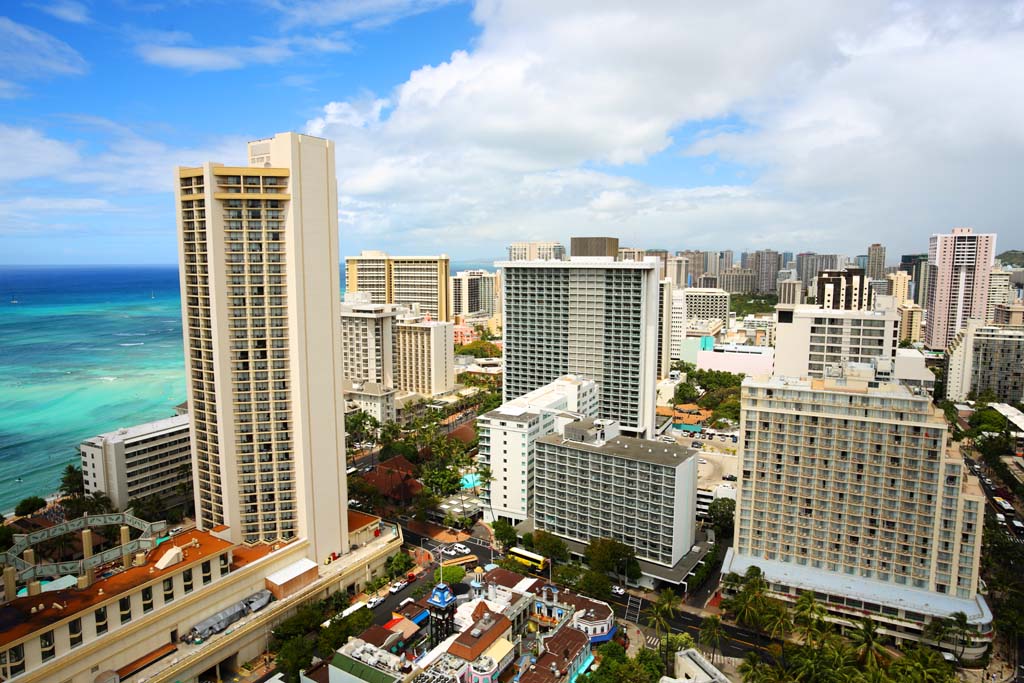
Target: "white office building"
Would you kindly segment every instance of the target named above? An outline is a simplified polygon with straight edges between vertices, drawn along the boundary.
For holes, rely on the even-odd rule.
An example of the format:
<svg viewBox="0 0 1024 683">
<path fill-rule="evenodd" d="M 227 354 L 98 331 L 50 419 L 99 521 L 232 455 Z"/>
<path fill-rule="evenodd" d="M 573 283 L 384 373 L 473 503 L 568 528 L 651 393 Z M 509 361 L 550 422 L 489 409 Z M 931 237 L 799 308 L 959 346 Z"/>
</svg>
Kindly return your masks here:
<svg viewBox="0 0 1024 683">
<path fill-rule="evenodd" d="M 154 495 L 166 498 L 176 496 L 179 485 L 192 483 L 191 446 L 188 415 L 184 414 L 109 432 L 83 441 L 79 446 L 83 479 L 86 493 L 104 492 L 111 500 L 116 509 L 126 509 L 131 501 Z"/>
<path fill-rule="evenodd" d="M 955 335 L 946 352 L 946 398 L 953 401 L 962 401 L 972 397 L 992 395 L 999 401 L 1012 402 L 1024 402 L 1024 327 L 987 325 L 978 320 L 968 320 L 967 325 Z"/>
<path fill-rule="evenodd" d="M 776 341 L 775 374 L 790 377 L 823 377 L 829 368 L 850 362 L 869 363 L 877 359 L 894 360 L 898 343 L 900 314 L 892 305 L 891 297 L 878 296 L 874 309 L 821 308 L 814 305 L 778 305 L 776 312 Z"/>
<path fill-rule="evenodd" d="M 729 318 L 730 294 L 723 289 L 715 288 L 701 288 L 692 287 L 684 289 L 687 317 L 705 320 L 712 319 L 720 319 L 727 322 Z"/>
<path fill-rule="evenodd" d="M 635 550 L 637 559 L 666 567 L 674 567 L 694 545 L 697 487 L 697 458 L 694 450 L 679 445 L 621 436 L 615 421 L 586 418 L 566 425 L 563 434 L 551 434 L 537 438 L 536 449 L 534 521 L 537 528 L 582 545 L 597 537 L 618 539 Z"/>
<path fill-rule="evenodd" d="M 369 292 L 347 292 L 341 306 L 340 325 L 342 368 L 345 379 L 354 383 L 374 382 L 387 386 L 394 386 L 393 354 L 395 320 L 399 311 L 403 310 L 389 304 L 370 303 Z"/>
<path fill-rule="evenodd" d="M 978 589 L 985 498 L 976 478 L 968 474 L 957 446 L 947 446 L 947 423 L 926 392 L 878 380 L 866 365 L 849 365 L 840 376 L 818 379 L 761 376 L 744 380 L 741 397 L 741 440 L 742 466 L 737 503 L 734 545 L 726 557 L 722 571 L 744 573 L 752 564 L 761 568 L 774 596 L 791 603 L 803 591 L 814 591 L 835 619 L 853 623 L 867 613 L 897 644 L 920 641 L 927 622 L 963 611 L 975 631 L 967 637 L 966 658 L 978 657 L 991 639 L 992 615 Z"/>
<path fill-rule="evenodd" d="M 508 248 L 508 260 L 513 261 L 556 260 L 564 260 L 566 256 L 565 246 L 560 243 L 552 241 L 533 241 L 531 242 L 514 242 Z"/>
<path fill-rule="evenodd" d="M 567 261 L 510 261 L 497 264 L 503 270 L 504 348 L 504 397 L 507 401 L 534 390 L 568 373 L 595 379 L 600 389 L 600 417 L 617 420 L 625 433 L 643 437 L 654 434 L 655 392 L 658 367 L 658 331 L 659 319 L 658 258 L 648 257 L 643 262 L 614 260 L 614 256 L 574 257 Z"/>
<path fill-rule="evenodd" d="M 458 271 L 450 278 L 449 293 L 453 315 L 474 318 L 489 318 L 497 314 L 500 307 L 497 301 L 501 291 L 498 285 L 498 274 L 481 270 Z"/>
<path fill-rule="evenodd" d="M 490 522 L 500 519 L 516 524 L 531 516 L 534 478 L 535 442 L 539 437 L 558 431 L 559 425 L 573 421 L 579 416 L 594 417 L 598 410 L 598 387 L 592 380 L 573 376 L 564 376 L 538 389 L 512 400 L 477 418 L 479 441 L 478 461 L 491 469 L 491 482 L 484 485 L 485 519 Z"/>
</svg>

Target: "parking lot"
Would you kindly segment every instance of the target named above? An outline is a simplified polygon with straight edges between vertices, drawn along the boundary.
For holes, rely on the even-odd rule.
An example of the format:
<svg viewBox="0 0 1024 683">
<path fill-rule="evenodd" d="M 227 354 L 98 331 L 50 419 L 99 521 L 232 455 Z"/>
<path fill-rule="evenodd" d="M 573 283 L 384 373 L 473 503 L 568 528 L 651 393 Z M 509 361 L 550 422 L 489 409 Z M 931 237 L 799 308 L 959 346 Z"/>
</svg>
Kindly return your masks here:
<svg viewBox="0 0 1024 683">
<path fill-rule="evenodd" d="M 730 437 L 716 436 L 712 439 L 703 439 L 687 432 L 680 432 L 674 435 L 677 443 L 684 446 L 690 446 L 695 442 L 701 444 L 699 460 L 705 461 L 698 464 L 698 481 L 703 486 L 712 486 L 728 481 L 725 477 L 739 477 L 739 468 L 738 445 L 733 443 Z"/>
</svg>

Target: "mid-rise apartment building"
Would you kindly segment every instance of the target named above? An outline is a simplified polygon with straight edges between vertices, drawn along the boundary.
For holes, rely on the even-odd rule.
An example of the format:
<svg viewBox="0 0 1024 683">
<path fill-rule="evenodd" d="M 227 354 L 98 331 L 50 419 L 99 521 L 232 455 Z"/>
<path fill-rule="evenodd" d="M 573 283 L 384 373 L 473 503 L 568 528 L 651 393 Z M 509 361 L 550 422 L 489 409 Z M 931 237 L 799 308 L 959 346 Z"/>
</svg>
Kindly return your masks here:
<svg viewBox="0 0 1024 683">
<path fill-rule="evenodd" d="M 946 351 L 946 398 L 953 401 L 961 401 L 975 396 L 990 395 L 1003 402 L 1024 402 L 1024 327 L 1016 327 L 984 324 L 978 320 L 969 320 L 966 326 L 954 337 Z"/>
<path fill-rule="evenodd" d="M 369 302 L 371 296 L 366 292 L 347 292 L 340 312 L 340 330 L 342 369 L 344 378 L 353 383 L 375 382 L 385 386 L 394 386 L 393 353 L 395 320 L 399 311 L 395 306 Z"/>
<path fill-rule="evenodd" d="M 500 288 L 498 284 L 498 275 L 484 270 L 469 270 L 458 272 L 450 278 L 450 286 L 449 297 L 452 304 L 453 315 L 476 318 L 480 317 L 489 318 L 495 315 L 499 308 L 497 301 L 500 295 Z"/>
<path fill-rule="evenodd" d="M 687 306 L 687 298 L 683 289 L 677 289 L 672 292 L 669 332 L 669 352 L 671 361 L 678 361 L 682 359 L 683 349 L 683 344 L 687 336 L 688 315 Z"/>
<path fill-rule="evenodd" d="M 774 293 L 776 289 L 777 277 L 778 272 L 783 266 L 781 254 L 773 250 L 760 250 L 750 254 L 750 268 L 754 271 L 755 281 L 755 293 Z"/>
<path fill-rule="evenodd" d="M 688 258 L 684 256 L 675 256 L 668 259 L 666 271 L 666 277 L 672 281 L 674 288 L 682 288 L 689 286 L 690 262 Z"/>
<path fill-rule="evenodd" d="M 666 567 L 673 567 L 693 546 L 695 535 L 697 460 L 694 450 L 682 446 L 621 436 L 615 421 L 586 418 L 564 426 L 564 434 L 550 434 L 537 439 L 536 448 L 534 517 L 536 528 L 582 544 L 599 537 L 614 538 L 634 548 L 637 558 Z"/>
<path fill-rule="evenodd" d="M 503 273 L 504 347 L 505 369 L 503 379 L 504 397 L 507 401 L 537 389 L 568 373 L 596 380 L 600 390 L 600 417 L 619 421 L 624 432 L 644 436 L 654 433 L 655 387 L 658 364 L 659 293 L 656 262 L 652 257 L 642 262 L 616 261 L 610 256 L 574 257 L 567 261 L 520 261 L 499 263 Z M 609 249 L 607 245 L 594 244 L 599 251 Z M 579 238 L 573 238 L 574 254 Z"/>
<path fill-rule="evenodd" d="M 1024 302 L 1019 301 L 1006 304 L 998 304 L 995 308 L 993 315 L 993 323 L 998 325 L 1011 326 L 1024 326 Z"/>
<path fill-rule="evenodd" d="M 249 166 L 231 167 L 215 163 L 177 169 L 176 196 L 182 310 L 197 520 L 200 530 L 229 526 L 232 541 L 251 544 L 307 538 L 310 556 L 319 562 L 332 552 L 348 552 L 346 474 L 337 454 L 345 452 L 341 366 L 337 192 L 333 142 L 306 135 L 284 133 L 248 144 Z"/>
<path fill-rule="evenodd" d="M 870 308 L 872 299 L 871 292 L 863 269 L 855 268 L 847 268 L 840 270 L 833 270 L 823 271 L 817 276 L 815 304 L 819 307 L 830 309 L 838 309 L 853 310 Z"/>
<path fill-rule="evenodd" d="M 928 289 L 925 343 L 931 349 L 944 350 L 959 330 L 972 318 L 981 319 L 987 315 L 990 273 L 993 266 L 996 246 L 996 234 L 975 234 L 972 228 L 954 228 L 950 234 L 933 234 L 929 241 Z"/>
<path fill-rule="evenodd" d="M 370 292 L 372 303 L 401 305 L 407 307 L 419 306 L 419 311 L 430 314 L 435 320 L 447 321 L 451 319 L 451 305 L 449 299 L 449 280 L 450 262 L 447 255 L 429 256 L 391 256 L 382 251 L 362 251 L 360 256 L 346 257 L 346 291 L 351 292 Z"/>
<path fill-rule="evenodd" d="M 900 317 L 899 324 L 899 341 L 912 343 L 921 341 L 923 336 L 924 312 L 920 306 L 911 302 L 906 302 L 897 308 Z"/>
<path fill-rule="evenodd" d="M 184 414 L 109 432 L 83 441 L 79 446 L 83 479 L 86 493 L 102 492 L 108 496 L 116 509 L 127 509 L 129 502 L 153 495 L 163 498 L 176 497 L 180 485 L 190 485 L 192 478 L 191 445 L 188 414 Z"/>
<path fill-rule="evenodd" d="M 911 275 L 903 271 L 892 272 L 885 276 L 889 283 L 889 294 L 893 297 L 897 306 L 912 302 L 910 294 Z"/>
<path fill-rule="evenodd" d="M 754 293 L 756 286 L 756 276 L 753 270 L 749 268 L 741 268 L 736 266 L 720 270 L 718 278 L 718 288 L 722 289 L 732 294 L 745 294 Z"/>
<path fill-rule="evenodd" d="M 596 417 L 598 409 L 598 387 L 592 380 L 568 375 L 557 379 L 549 384 L 505 403 L 498 408 L 476 418 L 479 441 L 478 461 L 490 468 L 491 480 L 484 484 L 481 496 L 485 502 L 485 518 L 489 523 L 499 519 L 516 524 L 531 516 L 533 507 L 535 444 L 539 437 L 558 431 L 559 427 L 580 417 Z"/>
<path fill-rule="evenodd" d="M 658 316 L 657 347 L 658 358 L 657 365 L 657 379 L 663 379 L 667 377 L 671 369 L 671 327 L 672 319 L 673 289 L 672 281 L 666 278 L 659 282 Z"/>
<path fill-rule="evenodd" d="M 885 278 L 886 272 L 885 260 L 886 254 L 886 248 L 877 242 L 869 246 L 865 266 L 866 276 L 868 280 L 880 280 Z"/>
<path fill-rule="evenodd" d="M 508 261 L 557 260 L 564 260 L 567 255 L 565 247 L 561 243 L 553 241 L 534 241 L 530 242 L 513 242 L 508 248 Z"/>
<path fill-rule="evenodd" d="M 900 316 L 888 297 L 880 297 L 875 309 L 823 309 L 814 305 L 776 306 L 776 342 L 775 373 L 789 377 L 824 377 L 828 369 L 850 362 L 869 363 L 877 359 L 895 359 L 898 342 Z"/>
<path fill-rule="evenodd" d="M 928 254 L 910 254 L 901 256 L 900 271 L 909 274 L 911 279 L 910 294 L 912 301 L 923 308 L 927 305 L 928 283 Z"/>
<path fill-rule="evenodd" d="M 778 302 L 781 304 L 801 304 L 804 302 L 803 291 L 803 283 L 798 279 L 786 279 L 778 282 Z"/>
<path fill-rule="evenodd" d="M 985 321 L 990 322 L 994 321 L 997 307 L 1010 304 L 1013 299 L 1011 285 L 1011 271 L 999 268 L 994 268 L 990 273 Z"/>
<path fill-rule="evenodd" d="M 711 319 L 720 319 L 727 322 L 729 315 L 730 297 L 728 292 L 720 288 L 685 288 L 684 293 L 686 304 L 686 313 L 688 317 L 706 320 Z"/>
<path fill-rule="evenodd" d="M 450 392 L 454 387 L 454 324 L 430 319 L 422 314 L 403 312 L 396 317 L 394 353 L 394 374 L 395 388 L 428 396 L 434 396 Z"/>
<path fill-rule="evenodd" d="M 742 471 L 738 490 L 734 546 L 728 553 L 722 571 L 744 573 L 752 564 L 761 568 L 773 594 L 792 603 L 802 591 L 813 591 L 836 619 L 855 620 L 867 613 L 896 643 L 921 640 L 927 622 L 963 611 L 976 631 L 968 637 L 965 657 L 979 656 L 991 638 L 992 615 L 978 589 L 985 497 L 976 479 L 968 474 L 958 448 L 947 445 L 947 423 L 927 392 L 877 380 L 869 367 L 846 366 L 840 374 L 824 379 L 761 376 L 744 380 L 741 396 Z"/>
</svg>

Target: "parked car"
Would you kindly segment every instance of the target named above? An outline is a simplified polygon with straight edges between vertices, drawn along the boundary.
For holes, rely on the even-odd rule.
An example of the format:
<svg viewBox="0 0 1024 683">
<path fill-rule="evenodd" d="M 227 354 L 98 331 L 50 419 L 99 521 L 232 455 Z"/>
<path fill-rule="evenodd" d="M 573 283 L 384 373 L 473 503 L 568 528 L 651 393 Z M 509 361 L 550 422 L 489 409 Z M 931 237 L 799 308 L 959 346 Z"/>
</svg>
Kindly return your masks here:
<svg viewBox="0 0 1024 683">
<path fill-rule="evenodd" d="M 625 588 L 615 585 L 617 586 L 613 586 L 611 590 L 614 595 L 619 596 L 625 596 L 626 592 Z"/>
<path fill-rule="evenodd" d="M 470 553 L 470 549 L 466 546 L 460 543 L 454 543 L 451 547 L 456 553 L 461 554 L 466 554 Z"/>
<path fill-rule="evenodd" d="M 408 586 L 407 582 L 403 581 L 398 581 L 389 588 L 389 593 L 396 594 Z"/>
<path fill-rule="evenodd" d="M 440 553 L 450 556 L 455 556 L 459 554 L 455 548 L 451 546 L 447 546 L 440 548 Z"/>
<path fill-rule="evenodd" d="M 691 443 L 691 447 L 694 448 L 698 449 L 702 447 L 702 444 L 698 441 L 694 441 Z"/>
<path fill-rule="evenodd" d="M 184 532 L 184 527 L 178 527 L 173 528 L 170 531 L 171 536 L 180 534 Z"/>
<path fill-rule="evenodd" d="M 384 602 L 384 598 L 379 596 L 371 597 L 367 602 L 367 604 L 370 609 L 373 609 L 380 605 Z"/>
<path fill-rule="evenodd" d="M 730 475 L 723 476 L 723 480 L 728 481 L 736 481 L 738 476 L 734 475 Z"/>
<path fill-rule="evenodd" d="M 704 458 L 699 458 L 698 460 L 699 464 L 707 464 L 708 461 Z"/>
</svg>

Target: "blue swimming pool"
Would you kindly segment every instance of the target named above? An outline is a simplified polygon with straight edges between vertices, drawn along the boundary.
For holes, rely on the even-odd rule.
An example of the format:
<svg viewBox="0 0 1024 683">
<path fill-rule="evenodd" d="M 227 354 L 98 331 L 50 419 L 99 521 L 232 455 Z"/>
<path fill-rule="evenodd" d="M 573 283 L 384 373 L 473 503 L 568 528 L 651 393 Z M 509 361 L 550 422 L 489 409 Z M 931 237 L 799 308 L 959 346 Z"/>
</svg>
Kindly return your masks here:
<svg viewBox="0 0 1024 683">
<path fill-rule="evenodd" d="M 470 473 L 462 476 L 461 480 L 462 488 L 464 489 L 477 488 L 480 484 L 480 476 L 476 473 Z"/>
</svg>

